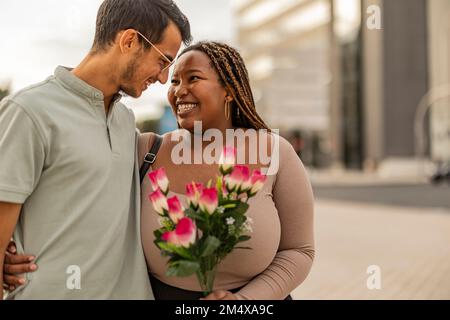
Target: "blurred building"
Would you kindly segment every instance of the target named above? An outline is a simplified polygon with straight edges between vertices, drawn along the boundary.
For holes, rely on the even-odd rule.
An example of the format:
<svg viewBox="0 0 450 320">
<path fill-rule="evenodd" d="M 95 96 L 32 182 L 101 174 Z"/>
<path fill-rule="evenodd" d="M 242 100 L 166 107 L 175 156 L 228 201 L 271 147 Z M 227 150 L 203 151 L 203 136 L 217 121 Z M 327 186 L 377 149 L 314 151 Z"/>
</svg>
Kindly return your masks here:
<svg viewBox="0 0 450 320">
<path fill-rule="evenodd" d="M 363 1 L 363 8 L 371 4 L 377 4 L 382 10 L 382 29 L 378 32 L 368 29 L 364 23 L 362 27 L 362 92 L 363 96 L 362 105 L 364 132 L 364 147 L 363 151 L 364 165 L 371 169 L 384 165 L 387 174 L 397 174 L 404 169 L 409 170 L 413 167 L 416 151 L 415 119 L 419 103 L 429 90 L 428 69 L 427 0 L 409 0 L 379 1 Z M 423 131 L 421 138 L 428 141 L 430 133 Z M 428 116 L 420 120 L 423 124 L 428 121 Z M 428 155 L 430 150 L 423 150 Z"/>
<path fill-rule="evenodd" d="M 429 95 L 424 103 L 431 107 L 431 121 L 430 125 L 431 145 L 431 155 L 434 160 L 449 163 L 450 161 L 450 1 L 446 0 L 432 0 L 428 2 L 427 10 L 428 30 L 428 55 L 429 67 L 428 71 L 429 77 Z"/>
<path fill-rule="evenodd" d="M 238 42 L 249 70 L 258 110 L 269 125 L 287 135 L 291 132 L 302 131 L 302 137 L 305 141 L 305 149 L 302 153 L 308 163 L 317 165 L 324 160 L 318 156 L 320 152 L 311 152 L 313 143 L 318 151 L 320 143 L 327 140 L 327 131 L 330 125 L 329 109 L 330 105 L 330 81 L 331 77 L 329 67 L 329 1 L 255 0 L 247 1 L 236 1 L 236 11 L 238 30 Z"/>
<path fill-rule="evenodd" d="M 449 84 L 450 0 L 276 0 L 238 0 L 235 6 L 238 27 L 239 43 L 251 77 L 259 112 L 270 125 L 286 133 L 300 130 L 305 138 L 305 162 L 314 165 L 331 165 L 359 169 L 376 169 L 393 163 L 406 168 L 405 164 L 413 161 L 419 151 L 428 157 L 450 159 L 450 136 L 449 98 L 435 102 L 424 99 L 431 88 Z M 430 112 L 417 112 L 421 104 L 434 104 Z M 423 150 L 418 149 L 418 140 L 423 142 L 420 146 Z"/>
</svg>

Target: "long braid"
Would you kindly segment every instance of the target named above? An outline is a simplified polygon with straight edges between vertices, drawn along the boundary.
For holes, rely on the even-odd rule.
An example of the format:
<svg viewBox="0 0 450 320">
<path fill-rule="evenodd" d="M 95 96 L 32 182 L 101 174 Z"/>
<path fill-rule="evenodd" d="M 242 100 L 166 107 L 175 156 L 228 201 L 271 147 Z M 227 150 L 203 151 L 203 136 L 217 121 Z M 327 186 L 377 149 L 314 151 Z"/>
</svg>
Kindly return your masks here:
<svg viewBox="0 0 450 320">
<path fill-rule="evenodd" d="M 242 77 L 242 71 L 239 76 L 239 71 L 244 65 L 243 63 L 234 61 L 233 56 L 231 53 L 232 49 L 226 45 L 222 45 L 215 43 L 212 44 L 216 46 L 216 50 L 224 63 L 225 68 L 229 77 L 225 77 L 228 81 L 231 77 L 231 83 L 227 83 L 227 87 L 235 94 L 233 88 L 237 89 L 237 96 L 234 96 L 237 106 L 250 121 L 253 127 L 266 126 L 259 117 L 256 112 L 252 95 L 249 86 L 244 86 L 248 81 L 247 77 Z M 239 80 L 237 78 L 234 71 L 238 71 Z M 221 70 L 220 66 L 216 66 L 216 69 Z M 230 62 L 228 58 L 232 58 Z M 222 73 L 222 78 L 224 72 L 219 72 Z M 232 65 L 229 65 L 231 61 Z"/>
<path fill-rule="evenodd" d="M 243 88 L 245 92 L 245 96 L 249 99 L 248 103 L 252 107 L 249 109 L 255 112 L 252 112 L 252 116 L 256 122 L 260 123 L 263 127 L 265 124 L 256 112 L 255 105 L 252 92 L 249 83 L 248 73 L 242 58 L 237 52 L 237 51 L 231 48 L 227 47 L 232 59 L 232 61 L 235 67 L 234 70 L 237 70 L 240 79 L 239 84 L 243 85 Z"/>
<path fill-rule="evenodd" d="M 266 129 L 270 130 L 263 120 L 257 113 L 249 80 L 248 73 L 243 60 L 239 53 L 233 48 L 225 44 L 217 42 L 200 42 L 196 44 L 186 48 L 181 55 L 189 51 L 195 50 L 204 52 L 210 58 L 212 65 L 216 70 L 222 83 L 230 92 L 233 97 L 232 112 L 232 121 L 234 126 L 257 129 Z"/>
<path fill-rule="evenodd" d="M 248 95 L 241 86 L 241 82 L 237 79 L 233 72 L 232 68 L 223 53 L 219 50 L 216 51 L 219 55 L 223 63 L 222 65 L 226 68 L 222 70 L 221 66 L 214 55 L 209 49 L 205 48 L 208 54 L 211 58 L 222 79 L 228 80 L 225 83 L 228 88 L 232 93 L 234 100 L 238 107 L 243 113 L 245 116 L 255 122 L 254 116 L 249 107 Z"/>
</svg>

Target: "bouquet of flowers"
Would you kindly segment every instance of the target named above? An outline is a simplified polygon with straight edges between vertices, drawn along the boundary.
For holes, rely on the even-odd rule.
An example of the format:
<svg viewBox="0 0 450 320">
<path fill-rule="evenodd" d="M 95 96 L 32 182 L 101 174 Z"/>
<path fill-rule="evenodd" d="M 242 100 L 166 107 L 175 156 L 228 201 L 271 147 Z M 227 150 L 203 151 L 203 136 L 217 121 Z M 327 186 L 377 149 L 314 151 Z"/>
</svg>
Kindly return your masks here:
<svg viewBox="0 0 450 320">
<path fill-rule="evenodd" d="M 251 232 L 251 219 L 245 215 L 249 207 L 248 200 L 255 195 L 263 187 L 266 177 L 258 170 L 254 170 L 251 175 L 248 166 L 235 165 L 236 149 L 227 146 L 223 151 L 219 163 L 220 173 L 213 186 L 213 181 L 209 181 L 207 186 L 194 182 L 186 185 L 187 208 L 184 207 L 177 196 L 167 198 L 169 193 L 169 182 L 163 167 L 148 174 L 154 191 L 149 196 L 155 210 L 160 216 L 160 228 L 154 231 L 156 246 L 160 249 L 163 256 L 169 256 L 167 276 L 189 276 L 195 273 L 205 296 L 212 292 L 215 277 L 218 264 L 235 248 L 251 249 L 247 247 L 236 247 L 239 243 L 249 240 L 250 236 L 245 233 Z"/>
</svg>

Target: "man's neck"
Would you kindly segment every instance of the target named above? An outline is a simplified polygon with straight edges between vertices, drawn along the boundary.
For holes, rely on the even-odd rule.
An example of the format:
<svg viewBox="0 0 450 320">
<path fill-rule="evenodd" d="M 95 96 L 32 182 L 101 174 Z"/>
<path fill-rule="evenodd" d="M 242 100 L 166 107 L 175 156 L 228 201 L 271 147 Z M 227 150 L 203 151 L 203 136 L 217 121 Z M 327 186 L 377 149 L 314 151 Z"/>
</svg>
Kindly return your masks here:
<svg viewBox="0 0 450 320">
<path fill-rule="evenodd" d="M 107 53 L 103 54 L 88 54 L 79 65 L 71 71 L 76 76 L 91 86 L 103 92 L 105 109 L 106 114 L 108 114 L 113 97 L 118 91 L 118 87 L 116 79 L 117 78 L 115 70 L 111 67 L 115 64 L 111 63 L 112 58 L 110 54 Z"/>
</svg>

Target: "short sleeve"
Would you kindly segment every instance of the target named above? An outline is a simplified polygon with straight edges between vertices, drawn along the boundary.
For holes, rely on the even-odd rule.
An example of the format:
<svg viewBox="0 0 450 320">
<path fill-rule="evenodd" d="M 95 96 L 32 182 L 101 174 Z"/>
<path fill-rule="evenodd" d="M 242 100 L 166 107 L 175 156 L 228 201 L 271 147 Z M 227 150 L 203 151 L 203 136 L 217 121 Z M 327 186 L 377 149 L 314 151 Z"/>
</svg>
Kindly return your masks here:
<svg viewBox="0 0 450 320">
<path fill-rule="evenodd" d="M 44 166 L 45 156 L 45 150 L 42 136 L 39 132 L 36 124 L 22 106 L 17 104 L 9 98 L 5 98 L 0 104 L 0 201 L 4 202 L 17 203 L 22 204 L 33 191 L 39 181 Z"/>
</svg>

